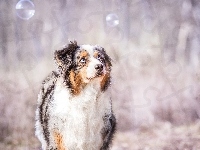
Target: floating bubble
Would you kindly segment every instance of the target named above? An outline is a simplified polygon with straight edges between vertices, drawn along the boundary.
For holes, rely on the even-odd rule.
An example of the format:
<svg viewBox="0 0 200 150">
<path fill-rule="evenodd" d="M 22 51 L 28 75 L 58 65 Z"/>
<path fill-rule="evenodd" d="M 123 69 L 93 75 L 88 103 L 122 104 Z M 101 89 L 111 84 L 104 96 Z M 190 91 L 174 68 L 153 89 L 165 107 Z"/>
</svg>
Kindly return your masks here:
<svg viewBox="0 0 200 150">
<path fill-rule="evenodd" d="M 110 15 L 109 13 L 106 17 L 106 21 L 107 25 L 111 27 L 115 27 L 115 26 L 119 25 L 119 18 L 116 14 L 112 13 Z"/>
<path fill-rule="evenodd" d="M 30 18 L 34 16 L 35 12 L 35 7 L 32 1 L 28 0 L 20 0 L 16 5 L 16 13 L 18 17 L 25 20 L 29 20 Z"/>
</svg>

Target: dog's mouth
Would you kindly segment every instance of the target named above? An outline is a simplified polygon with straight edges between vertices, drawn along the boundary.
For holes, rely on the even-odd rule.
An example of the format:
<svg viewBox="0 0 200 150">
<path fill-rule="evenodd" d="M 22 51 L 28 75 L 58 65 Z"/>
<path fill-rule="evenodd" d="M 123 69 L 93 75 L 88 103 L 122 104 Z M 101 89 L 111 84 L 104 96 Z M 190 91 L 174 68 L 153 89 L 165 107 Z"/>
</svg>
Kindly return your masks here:
<svg viewBox="0 0 200 150">
<path fill-rule="evenodd" d="M 88 77 L 87 76 L 87 80 L 91 80 L 97 78 L 98 78 L 104 75 L 104 72 L 102 71 L 100 72 L 98 72 L 94 75 L 96 76 Z"/>
<path fill-rule="evenodd" d="M 99 77 L 103 75 L 104 74 L 103 69 L 102 71 L 99 71 L 96 73 L 96 77 Z"/>
</svg>

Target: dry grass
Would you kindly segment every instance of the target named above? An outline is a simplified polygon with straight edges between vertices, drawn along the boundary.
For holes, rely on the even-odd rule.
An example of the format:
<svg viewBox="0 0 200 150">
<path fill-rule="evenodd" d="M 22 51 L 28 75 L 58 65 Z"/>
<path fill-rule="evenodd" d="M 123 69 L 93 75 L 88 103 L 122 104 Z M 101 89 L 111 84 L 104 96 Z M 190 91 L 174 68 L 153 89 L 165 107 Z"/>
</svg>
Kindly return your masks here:
<svg viewBox="0 0 200 150">
<path fill-rule="evenodd" d="M 50 64 L 40 62 L 41 67 L 35 63 L 33 68 L 28 69 L 25 67 L 30 66 L 29 62 L 27 65 L 21 65 L 21 68 L 13 69 L 12 67 L 12 72 L 3 72 L 2 70 L 0 84 L 1 84 L 0 89 L 0 113 L 1 117 L 0 118 L 0 149 L 34 149 L 34 147 L 38 147 L 39 144 L 34 134 L 34 129 L 35 119 L 34 119 L 37 100 L 37 96 L 41 82 L 47 73 L 47 70 L 41 68 Z"/>
<path fill-rule="evenodd" d="M 111 150 L 166 150 L 196 150 L 200 149 L 200 142 L 199 144 L 200 136 L 200 121 L 187 125 L 175 126 L 168 122 L 156 123 L 154 125 L 150 126 L 142 126 L 134 130 L 128 131 L 117 131 L 117 132 L 114 138 L 113 144 Z M 16 141 L 0 143 L 0 149 L 13 150 L 13 149 L 18 150 L 38 150 L 40 146 L 39 142 L 34 138 L 33 137 L 28 140 L 27 139 L 22 142 Z"/>
<path fill-rule="evenodd" d="M 189 125 L 175 126 L 168 122 L 164 123 L 159 123 L 152 125 L 154 126 L 146 127 L 141 127 L 134 131 L 124 132 L 119 132 L 117 133 L 114 141 L 112 150 L 195 150 L 200 149 L 200 142 L 199 144 L 200 136 L 200 122 L 197 122 Z"/>
</svg>

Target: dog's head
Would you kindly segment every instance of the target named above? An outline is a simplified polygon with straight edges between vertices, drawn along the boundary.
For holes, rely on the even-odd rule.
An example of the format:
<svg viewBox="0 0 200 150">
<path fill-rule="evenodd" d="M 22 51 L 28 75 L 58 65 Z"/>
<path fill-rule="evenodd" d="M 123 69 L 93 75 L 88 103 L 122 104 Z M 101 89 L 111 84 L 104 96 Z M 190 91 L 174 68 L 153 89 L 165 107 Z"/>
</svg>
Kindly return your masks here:
<svg viewBox="0 0 200 150">
<path fill-rule="evenodd" d="M 75 94 L 78 94 L 84 86 L 88 84 L 94 80 L 97 79 L 96 81 L 100 83 L 101 90 L 104 91 L 106 90 L 110 83 L 110 81 L 111 61 L 110 57 L 108 56 L 103 48 L 99 46 L 83 45 L 77 45 L 77 42 L 71 42 L 68 46 L 61 50 L 56 51 L 55 54 L 55 59 L 61 74 L 64 78 L 69 87 L 72 88 L 72 92 Z"/>
</svg>

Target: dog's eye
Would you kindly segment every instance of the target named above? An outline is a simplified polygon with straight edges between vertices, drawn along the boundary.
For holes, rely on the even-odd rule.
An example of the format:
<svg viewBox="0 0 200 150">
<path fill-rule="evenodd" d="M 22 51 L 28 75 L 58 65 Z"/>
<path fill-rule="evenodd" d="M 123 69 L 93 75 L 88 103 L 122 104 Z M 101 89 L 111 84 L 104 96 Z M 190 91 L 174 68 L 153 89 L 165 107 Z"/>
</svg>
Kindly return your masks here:
<svg viewBox="0 0 200 150">
<path fill-rule="evenodd" d="M 98 60 L 102 60 L 103 61 L 105 59 L 101 56 L 103 55 L 98 54 L 97 57 Z"/>
<path fill-rule="evenodd" d="M 102 62 L 104 62 L 104 58 L 99 54 L 97 55 L 97 59 L 101 61 Z"/>
<path fill-rule="evenodd" d="M 86 61 L 86 57 L 85 59 L 84 57 L 80 59 L 81 64 L 82 63 L 85 63 Z"/>
<path fill-rule="evenodd" d="M 97 59 L 101 59 L 102 58 L 100 54 L 98 54 L 97 57 Z"/>
</svg>

